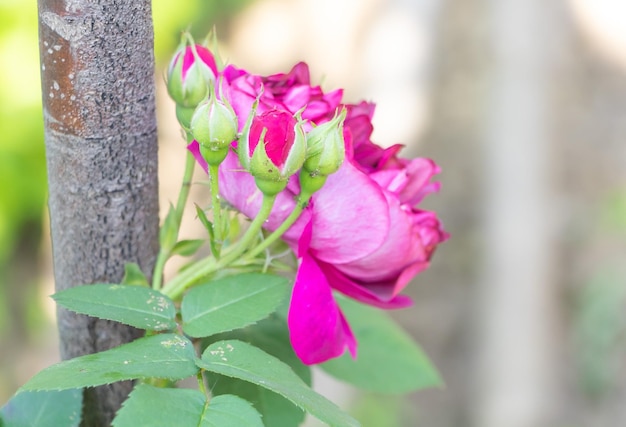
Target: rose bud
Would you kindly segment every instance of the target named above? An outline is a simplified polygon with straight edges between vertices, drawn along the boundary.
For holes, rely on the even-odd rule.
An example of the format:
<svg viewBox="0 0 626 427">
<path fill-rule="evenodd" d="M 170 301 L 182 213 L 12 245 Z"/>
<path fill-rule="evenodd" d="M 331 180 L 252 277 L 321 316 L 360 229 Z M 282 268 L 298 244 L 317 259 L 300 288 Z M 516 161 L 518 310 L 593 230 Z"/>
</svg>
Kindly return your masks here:
<svg viewBox="0 0 626 427">
<path fill-rule="evenodd" d="M 201 45 L 185 40 L 174 55 L 169 65 L 167 75 L 167 85 L 168 91 L 173 100 L 180 106 L 188 108 L 195 108 L 206 96 L 208 92 L 208 84 L 215 81 L 218 72 L 214 56 L 207 48 Z"/>
<path fill-rule="evenodd" d="M 237 137 L 238 119 L 233 109 L 226 99 L 218 99 L 216 95 L 213 83 L 209 83 L 209 95 L 208 99 L 199 104 L 191 118 L 190 131 L 194 139 L 199 143 L 201 152 L 208 164 L 219 164 L 225 157 L 231 144 Z"/>
<path fill-rule="evenodd" d="M 254 115 L 257 110 L 253 109 L 240 141 L 239 152 L 240 163 L 255 177 L 256 184 L 266 196 L 277 194 L 285 188 L 289 177 L 299 170 L 304 162 L 306 150 L 306 139 L 299 114 L 295 116 L 288 112 L 281 110 L 272 110 L 265 112 L 258 116 Z"/>
<path fill-rule="evenodd" d="M 306 158 L 303 167 L 307 172 L 317 175 L 329 175 L 336 172 L 344 161 L 345 155 L 345 145 L 343 131 L 343 123 L 346 116 L 346 111 L 344 108 L 339 115 L 335 114 L 334 118 L 330 121 L 313 128 L 307 135 L 307 147 Z"/>
<path fill-rule="evenodd" d="M 339 169 L 345 158 L 345 144 L 343 132 L 343 123 L 346 116 L 346 111 L 344 108 L 340 114 L 335 114 L 334 118 L 330 121 L 313 128 L 307 135 L 307 149 L 306 158 L 300 176 L 301 188 L 305 191 L 311 194 L 317 191 L 324 185 L 327 176 L 334 173 Z"/>
</svg>

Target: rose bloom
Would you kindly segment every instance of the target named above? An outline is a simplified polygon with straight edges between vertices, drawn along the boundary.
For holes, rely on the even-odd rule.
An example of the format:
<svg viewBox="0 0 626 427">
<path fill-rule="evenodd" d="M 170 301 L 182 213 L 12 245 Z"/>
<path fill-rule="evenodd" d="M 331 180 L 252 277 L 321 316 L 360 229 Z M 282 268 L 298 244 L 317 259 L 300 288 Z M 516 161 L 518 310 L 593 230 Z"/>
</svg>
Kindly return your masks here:
<svg viewBox="0 0 626 427">
<path fill-rule="evenodd" d="M 425 195 L 439 190 L 439 184 L 431 181 L 440 168 L 432 161 L 423 157 L 411 160 L 398 157 L 399 145 L 384 149 L 371 142 L 373 104 L 364 102 L 359 104 L 345 104 L 348 112 L 344 125 L 346 158 L 339 171 L 329 176 L 323 188 L 314 194 L 309 205 L 295 224 L 283 235 L 283 239 L 298 253 L 299 263 L 288 315 L 291 342 L 298 357 L 306 364 L 316 364 L 341 355 L 347 350 L 356 358 L 357 343 L 348 323 L 334 299 L 333 290 L 366 304 L 386 309 L 407 307 L 412 304 L 411 298 L 400 293 L 414 276 L 427 268 L 437 245 L 448 237 L 435 213 L 416 207 Z M 342 92 L 338 90 L 325 94 L 318 86 L 311 86 L 307 64 L 299 63 L 288 73 L 264 77 L 252 75 L 231 66 L 224 70 L 226 85 L 225 93 L 238 116 L 242 128 L 254 100 L 261 94 L 258 114 L 275 108 L 294 113 L 305 107 L 302 117 L 317 125 L 332 119 L 341 102 Z M 231 152 L 220 167 L 219 185 L 221 196 L 248 217 L 253 218 L 259 212 L 262 196 L 250 174 L 242 170 L 235 154 Z M 295 198 L 300 193 L 298 178 L 293 176 L 285 190 L 278 194 L 275 205 L 265 226 L 269 231 L 278 228 L 295 206 Z M 189 149 L 197 152 L 193 143 Z"/>
</svg>

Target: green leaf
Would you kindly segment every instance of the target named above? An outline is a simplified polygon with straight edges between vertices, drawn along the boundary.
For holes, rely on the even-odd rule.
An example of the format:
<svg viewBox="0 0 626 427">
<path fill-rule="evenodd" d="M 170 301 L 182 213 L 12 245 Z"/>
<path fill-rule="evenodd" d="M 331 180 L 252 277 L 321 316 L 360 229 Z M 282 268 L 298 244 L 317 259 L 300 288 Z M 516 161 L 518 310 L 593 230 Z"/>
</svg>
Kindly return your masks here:
<svg viewBox="0 0 626 427">
<path fill-rule="evenodd" d="M 100 284 L 94 284 L 70 288 L 59 292 L 53 296 L 56 302 L 62 306 L 76 312 L 105 319 L 116 321 L 142 329 L 158 331 L 170 330 L 176 327 L 175 317 L 176 313 L 174 304 L 168 297 L 157 291 L 144 287 L 122 285 Z"/>
<path fill-rule="evenodd" d="M 178 216 L 176 210 L 170 202 L 169 210 L 164 222 L 159 231 L 159 242 L 162 249 L 169 253 L 176 243 L 178 237 L 179 227 L 179 223 Z"/>
<path fill-rule="evenodd" d="M 200 427 L 264 427 L 261 416 L 254 408 L 251 403 L 237 396 L 231 395 L 222 395 L 212 398 L 207 409 L 204 412 L 201 422 Z"/>
<path fill-rule="evenodd" d="M 171 254 L 172 255 L 190 256 L 196 253 L 197 250 L 204 244 L 204 240 L 200 239 L 196 239 L 192 240 L 182 240 L 177 242 L 172 249 Z"/>
<path fill-rule="evenodd" d="M 204 211 L 201 207 L 196 204 L 195 205 L 196 209 L 196 213 L 201 222 L 206 229 L 212 240 L 213 238 L 213 226 L 211 222 L 208 219 Z"/>
<path fill-rule="evenodd" d="M 346 427 L 355 426 L 361 426 L 358 422 L 331 402 L 311 389 L 284 363 L 259 349 L 241 341 L 233 340 L 225 340 L 210 345 L 196 362 L 199 367 L 223 375 L 248 381 L 273 391 L 283 396 L 329 425 Z"/>
<path fill-rule="evenodd" d="M 214 398 L 207 404 L 206 396 L 197 390 L 168 388 L 159 388 L 144 384 L 136 387 L 118 413 L 113 423 L 113 427 L 170 427 L 174 426 L 187 427 L 263 427 L 263 423 L 259 414 L 250 403 L 236 396 L 228 395 L 218 396 Z"/>
<path fill-rule="evenodd" d="M 212 393 L 218 397 L 231 394 L 239 396 L 249 401 L 262 416 L 265 424 L 272 427 L 297 427 L 301 425 L 305 418 L 305 412 L 300 408 L 280 395 L 265 388 L 249 382 L 215 374 L 211 374 L 211 381 L 215 381 L 216 387 L 212 388 Z M 225 392 L 229 389 L 229 393 Z"/>
<path fill-rule="evenodd" d="M 164 378 L 172 380 L 179 380 L 196 374 L 198 370 L 194 363 L 195 353 L 193 345 L 187 338 L 174 334 L 162 334 L 138 339 L 130 343 L 102 352 L 79 357 L 56 364 L 41 371 L 22 387 L 20 391 L 58 390 L 96 386 L 124 380 L 154 378 Z"/>
<path fill-rule="evenodd" d="M 197 215 L 203 225 L 206 229 L 209 235 L 210 246 L 212 254 L 215 258 L 219 257 L 219 246 L 215 240 L 215 237 L 213 229 L 213 225 L 208 219 L 203 209 L 196 204 L 195 206 Z"/>
<path fill-rule="evenodd" d="M 282 277 L 267 274 L 253 273 L 247 273 L 222 278 L 193 288 L 182 298 L 181 313 L 183 320 L 183 329 L 185 333 L 193 337 L 205 337 L 218 333 L 244 327 L 264 318 L 271 314 L 287 295 L 288 291 L 288 280 Z"/>
<path fill-rule="evenodd" d="M 251 402 L 261 414 L 266 425 L 273 427 L 298 427 L 304 420 L 305 413 L 298 407 L 280 395 L 268 389 L 246 381 L 226 377 L 213 373 L 207 373 L 209 385 L 214 395 L 227 394 L 234 394 L 242 397 Z M 237 339 L 252 344 L 290 366 L 293 371 L 309 386 L 311 382 L 311 372 L 310 367 L 303 364 L 293 351 L 289 338 L 289 334 L 286 321 L 274 315 L 246 328 L 216 335 L 204 341 L 207 345 L 211 342 L 227 339 Z"/>
<path fill-rule="evenodd" d="M 205 395 L 197 390 L 169 388 L 159 388 L 145 384 L 141 384 L 136 386 L 117 414 L 112 424 L 115 427 L 178 427 L 198 426 L 206 401 Z"/>
<path fill-rule="evenodd" d="M 121 284 L 125 285 L 129 285 L 149 287 L 150 285 L 147 279 L 141 270 L 138 264 L 134 263 L 127 263 L 125 266 L 125 273 L 123 278 Z"/>
<path fill-rule="evenodd" d="M 16 395 L 0 409 L 0 426 L 9 427 L 77 427 L 81 422 L 82 390 L 77 389 L 55 391 L 23 392 Z"/>
<path fill-rule="evenodd" d="M 387 314 L 378 309 L 368 307 L 345 298 L 337 298 L 340 305 L 350 324 L 359 344 L 357 360 L 352 359 L 348 354 L 320 365 L 326 371 L 337 378 L 353 384 L 361 388 L 381 393 L 405 393 L 429 387 L 442 386 L 442 381 L 437 371 L 423 351 L 406 332 L 399 327 Z"/>
</svg>

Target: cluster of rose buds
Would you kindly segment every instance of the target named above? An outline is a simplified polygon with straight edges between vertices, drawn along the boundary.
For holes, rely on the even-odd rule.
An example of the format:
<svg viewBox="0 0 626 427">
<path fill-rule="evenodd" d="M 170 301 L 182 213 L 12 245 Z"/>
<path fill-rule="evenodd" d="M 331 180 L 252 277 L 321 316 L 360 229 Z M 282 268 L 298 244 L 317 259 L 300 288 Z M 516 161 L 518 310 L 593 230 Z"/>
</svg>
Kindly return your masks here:
<svg viewBox="0 0 626 427">
<path fill-rule="evenodd" d="M 435 213 L 417 207 L 426 195 L 439 189 L 439 183 L 430 181 L 440 170 L 433 161 L 423 158 L 405 159 L 398 156 L 400 144 L 384 149 L 371 142 L 374 105 L 370 103 L 348 104 L 342 102 L 342 89 L 326 92 L 310 83 L 308 65 L 299 62 L 289 73 L 266 76 L 255 75 L 231 65 L 218 70 L 215 58 L 207 48 L 189 41 L 183 44 L 172 60 L 168 74 L 168 89 L 177 106 L 177 116 L 192 137 L 189 148 L 204 169 L 219 165 L 219 192 L 221 197 L 250 219 L 259 215 L 264 195 L 276 198 L 263 227 L 272 232 L 290 225 L 281 237 L 297 254 L 299 261 L 288 317 L 291 342 L 296 353 L 305 364 L 320 363 L 349 351 L 356 356 L 356 342 L 348 323 L 334 299 L 333 290 L 364 303 L 385 309 L 407 307 L 412 299 L 400 293 L 413 277 L 427 268 L 437 245 L 448 237 Z"/>
<path fill-rule="evenodd" d="M 181 123 L 189 132 L 197 143 L 203 159 L 208 165 L 219 165 L 224 161 L 233 143 L 237 144 L 238 156 L 241 166 L 253 176 L 260 191 L 267 195 L 275 195 L 284 190 L 290 177 L 301 170 L 300 180 L 311 194 L 320 189 L 327 176 L 337 171 L 343 162 L 345 155 L 343 131 L 343 122 L 346 116 L 345 109 L 331 120 L 305 133 L 305 123 L 301 116 L 306 107 L 295 113 L 277 108 L 258 113 L 258 98 L 249 110 L 244 127 L 238 139 L 239 117 L 224 94 L 224 86 L 228 87 L 229 82 L 224 82 L 224 76 L 218 72 L 213 54 L 204 46 L 188 41 L 182 44 L 172 60 L 168 70 L 168 91 L 177 104 L 177 114 Z"/>
</svg>

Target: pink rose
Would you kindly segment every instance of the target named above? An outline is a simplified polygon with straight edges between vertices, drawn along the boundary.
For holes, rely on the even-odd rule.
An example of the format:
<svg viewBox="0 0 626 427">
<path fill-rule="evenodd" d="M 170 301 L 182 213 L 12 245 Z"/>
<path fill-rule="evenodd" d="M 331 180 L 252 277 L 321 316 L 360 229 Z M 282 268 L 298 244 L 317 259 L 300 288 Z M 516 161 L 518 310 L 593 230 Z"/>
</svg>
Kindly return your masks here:
<svg viewBox="0 0 626 427">
<path fill-rule="evenodd" d="M 224 70 L 225 79 L 228 85 L 227 94 L 232 105 L 240 120 L 240 128 L 244 127 L 245 121 L 255 99 L 260 95 L 260 102 L 258 108 L 258 114 L 273 109 L 283 110 L 295 115 L 302 107 L 307 106 L 302 115 L 303 119 L 316 123 L 320 123 L 332 119 L 334 113 L 341 102 L 342 90 L 340 89 L 324 94 L 319 86 L 311 86 L 308 67 L 304 62 L 295 65 L 289 73 L 285 74 L 280 73 L 265 77 L 250 74 L 231 65 Z"/>
<path fill-rule="evenodd" d="M 215 60 L 212 53 L 206 48 L 198 44 L 192 45 L 183 45 L 176 53 L 173 57 L 169 65 L 167 75 L 167 85 L 169 94 L 176 103 L 185 107 L 195 108 L 206 96 L 208 92 L 208 82 L 215 82 L 218 72 Z"/>
<path fill-rule="evenodd" d="M 361 302 L 385 309 L 405 307 L 412 303 L 410 298 L 400 293 L 415 275 L 427 268 L 437 245 L 448 237 L 435 213 L 415 207 L 425 195 L 439 189 L 439 184 L 430 181 L 440 170 L 430 159 L 404 159 L 397 156 L 400 146 L 384 149 L 370 142 L 374 104 L 345 105 L 348 111 L 344 126 L 346 145 L 346 160 L 337 172 L 329 176 L 323 188 L 314 194 L 308 207 L 283 237 L 297 252 L 300 262 L 294 286 L 288 319 L 293 349 L 305 364 L 320 363 L 343 354 L 346 349 L 355 357 L 357 343 L 347 322 L 333 297 L 333 289 Z M 261 101 L 269 108 L 282 108 L 291 112 L 305 108 L 302 116 L 317 125 L 332 119 L 341 97 L 340 90 L 325 95 L 319 88 L 310 87 L 305 64 L 299 64 L 288 74 L 262 77 L 241 73 L 229 81 L 229 100 L 239 115 L 247 116 L 250 107 L 263 86 Z M 234 153 L 229 155 L 220 167 L 220 191 L 223 197 L 245 215 L 252 218 L 259 212 L 262 197 L 251 176 L 243 171 Z M 295 196 L 300 192 L 298 178 L 293 176 L 285 190 L 278 194 L 272 213 L 265 226 L 269 231 L 278 228 L 295 206 Z"/>
</svg>

